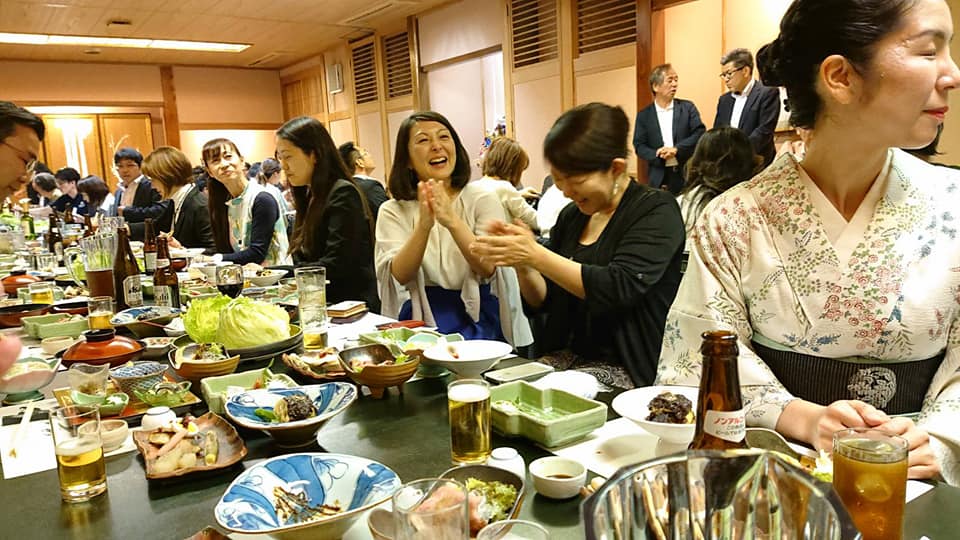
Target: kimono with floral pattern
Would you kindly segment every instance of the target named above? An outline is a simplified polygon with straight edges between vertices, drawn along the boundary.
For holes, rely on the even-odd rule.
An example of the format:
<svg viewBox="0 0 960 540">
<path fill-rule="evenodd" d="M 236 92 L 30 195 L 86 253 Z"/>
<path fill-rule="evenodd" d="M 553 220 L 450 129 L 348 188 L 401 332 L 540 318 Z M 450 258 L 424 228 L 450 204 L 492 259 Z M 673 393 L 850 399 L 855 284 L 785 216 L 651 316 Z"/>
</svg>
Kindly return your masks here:
<svg viewBox="0 0 960 540">
<path fill-rule="evenodd" d="M 748 424 L 774 428 L 783 409 L 793 398 L 751 348 L 752 339 L 771 347 L 824 358 L 865 357 L 880 363 L 924 360 L 946 353 L 925 396 L 918 424 L 931 434 L 931 443 L 947 481 L 960 484 L 960 285 L 960 172 L 927 164 L 899 150 L 890 150 L 887 162 L 851 221 L 847 222 L 812 182 L 791 154 L 782 156 L 756 178 L 735 187 L 713 200 L 698 220 L 690 244 L 690 259 L 680 289 L 668 316 L 657 379 L 658 384 L 698 385 L 701 369 L 699 349 L 702 331 L 723 328 L 739 334 L 741 383 Z"/>
</svg>

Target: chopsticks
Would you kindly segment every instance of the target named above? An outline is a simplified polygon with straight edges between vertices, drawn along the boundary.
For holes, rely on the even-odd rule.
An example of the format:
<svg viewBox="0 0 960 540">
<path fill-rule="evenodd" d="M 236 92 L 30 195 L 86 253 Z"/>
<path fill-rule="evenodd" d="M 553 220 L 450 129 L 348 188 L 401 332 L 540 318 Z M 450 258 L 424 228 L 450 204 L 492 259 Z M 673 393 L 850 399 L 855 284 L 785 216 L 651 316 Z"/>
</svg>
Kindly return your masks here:
<svg viewBox="0 0 960 540">
<path fill-rule="evenodd" d="M 31 421 L 35 407 L 36 402 L 29 402 L 21 420 L 13 434 L 11 440 L 11 447 L 9 453 L 10 457 L 17 458 L 17 445 L 27 429 L 27 424 Z"/>
</svg>

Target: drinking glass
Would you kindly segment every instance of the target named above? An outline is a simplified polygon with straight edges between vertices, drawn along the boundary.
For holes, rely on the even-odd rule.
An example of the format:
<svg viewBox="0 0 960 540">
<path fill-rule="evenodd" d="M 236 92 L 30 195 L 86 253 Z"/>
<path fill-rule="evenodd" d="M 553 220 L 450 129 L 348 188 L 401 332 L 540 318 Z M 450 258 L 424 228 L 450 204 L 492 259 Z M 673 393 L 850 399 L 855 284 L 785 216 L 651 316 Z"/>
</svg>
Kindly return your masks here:
<svg viewBox="0 0 960 540">
<path fill-rule="evenodd" d="M 117 237 L 114 233 L 107 234 L 103 233 L 81 239 L 79 243 L 80 247 L 72 247 L 65 250 L 64 257 L 64 264 L 71 278 L 80 286 L 84 286 L 83 280 L 79 279 L 78 273 L 72 260 L 77 256 L 81 256 L 83 264 L 89 296 L 114 296 L 114 288 L 113 264 L 117 245 Z"/>
<path fill-rule="evenodd" d="M 863 540 L 894 540 L 902 538 L 903 518 L 905 504 L 909 446 L 906 440 L 883 430 L 870 428 L 851 428 L 835 432 L 833 439 L 833 486 L 861 533 Z"/>
<path fill-rule="evenodd" d="M 491 454 L 491 439 L 490 435 L 491 415 L 490 385 L 486 381 L 479 379 L 463 379 L 452 382 L 448 387 L 448 406 L 451 437 L 451 451 L 452 459 L 455 464 L 484 464 Z"/>
<path fill-rule="evenodd" d="M 111 320 L 114 313 L 113 298 L 109 296 L 96 296 L 88 299 L 88 325 L 91 330 L 102 329 L 109 329 L 113 328 Z"/>
<path fill-rule="evenodd" d="M 117 229 L 125 226 L 125 219 L 121 216 L 114 216 L 112 217 L 103 217 L 98 230 L 101 233 L 107 234 L 111 233 L 116 234 Z"/>
<path fill-rule="evenodd" d="M 49 413 L 50 425 L 55 447 L 61 497 L 65 502 L 83 502 L 105 492 L 107 488 L 105 466 L 100 433 L 99 407 L 68 406 L 55 408 Z"/>
<path fill-rule="evenodd" d="M 550 540 L 549 532 L 542 526 L 532 521 L 520 520 L 502 520 L 490 524 L 481 529 L 475 540 Z"/>
<path fill-rule="evenodd" d="M 469 536 L 469 519 L 466 486 L 454 480 L 434 478 L 418 480 L 403 485 L 392 497 L 395 540 L 467 540 Z"/>
<path fill-rule="evenodd" d="M 304 346 L 308 349 L 327 348 L 327 326 L 328 322 L 325 296 L 326 276 L 325 267 L 303 267 L 295 269 L 295 277 L 298 289 L 299 305 L 299 318 L 304 340 Z"/>
<path fill-rule="evenodd" d="M 231 265 L 220 266 L 216 268 L 215 277 L 218 290 L 222 293 L 232 298 L 236 298 L 242 292 L 244 281 L 243 270 L 240 265 L 230 264 Z"/>
<path fill-rule="evenodd" d="M 54 304 L 54 293 L 53 284 L 50 282 L 42 281 L 40 282 L 29 283 L 28 287 L 30 298 L 30 302 L 36 304 Z"/>
</svg>

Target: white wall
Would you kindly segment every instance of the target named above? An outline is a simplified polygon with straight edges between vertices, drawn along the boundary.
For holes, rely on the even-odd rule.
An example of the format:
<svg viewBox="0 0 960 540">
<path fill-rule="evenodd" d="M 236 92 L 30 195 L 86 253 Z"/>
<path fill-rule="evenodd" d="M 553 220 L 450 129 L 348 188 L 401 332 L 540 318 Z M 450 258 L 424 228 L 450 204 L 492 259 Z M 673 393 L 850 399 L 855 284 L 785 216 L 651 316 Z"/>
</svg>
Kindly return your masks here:
<svg viewBox="0 0 960 540">
<path fill-rule="evenodd" d="M 368 151 L 375 162 L 380 169 L 374 176 L 381 178 L 383 177 L 383 165 L 385 158 L 385 153 L 383 148 L 381 119 L 379 111 L 359 115 L 357 119 L 358 137 L 357 143 Z"/>
<path fill-rule="evenodd" d="M 246 161 L 253 163 L 275 155 L 275 135 L 273 130 L 185 130 L 180 132 L 181 142 L 180 148 L 184 152 L 194 165 L 200 165 L 201 163 L 203 145 L 210 140 L 221 137 L 226 138 L 234 142 Z"/>
<path fill-rule="evenodd" d="M 524 185 L 541 189 L 544 177 L 549 173 L 549 169 L 543 159 L 543 140 L 553 123 L 562 111 L 560 88 L 560 75 L 514 84 L 514 103 L 515 137 L 528 154 L 531 162 L 522 179 Z"/>
<path fill-rule="evenodd" d="M 495 0 L 462 0 L 419 16 L 420 56 L 421 65 L 427 65 L 503 44 L 504 19 L 503 3 Z"/>
</svg>

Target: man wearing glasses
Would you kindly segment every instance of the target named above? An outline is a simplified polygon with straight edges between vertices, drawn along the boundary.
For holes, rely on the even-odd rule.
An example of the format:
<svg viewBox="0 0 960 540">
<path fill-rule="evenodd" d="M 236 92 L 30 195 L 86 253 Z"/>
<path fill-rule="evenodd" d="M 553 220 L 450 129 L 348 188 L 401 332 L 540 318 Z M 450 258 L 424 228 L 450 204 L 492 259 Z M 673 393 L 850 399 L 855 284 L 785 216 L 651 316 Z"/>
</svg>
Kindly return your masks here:
<svg viewBox="0 0 960 540">
<path fill-rule="evenodd" d="M 755 153 L 763 157 L 765 168 L 775 157 L 774 134 L 780 111 L 779 88 L 764 86 L 760 81 L 753 78 L 754 62 L 752 54 L 747 49 L 739 48 L 729 52 L 721 58 L 722 70 L 720 76 L 729 92 L 719 98 L 716 117 L 712 127 L 730 126 L 737 127 L 746 133 L 751 141 Z"/>
<path fill-rule="evenodd" d="M 31 180 L 45 129 L 41 119 L 32 113 L 8 101 L 0 101 L 0 201 L 22 188 L 25 184 Z"/>
</svg>

